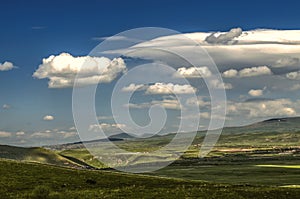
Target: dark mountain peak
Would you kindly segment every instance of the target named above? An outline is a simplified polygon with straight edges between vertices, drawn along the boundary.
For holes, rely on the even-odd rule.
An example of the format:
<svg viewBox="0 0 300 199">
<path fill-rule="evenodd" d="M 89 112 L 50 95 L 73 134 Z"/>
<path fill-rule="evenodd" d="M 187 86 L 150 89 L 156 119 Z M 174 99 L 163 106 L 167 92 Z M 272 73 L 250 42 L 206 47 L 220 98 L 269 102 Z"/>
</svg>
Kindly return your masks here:
<svg viewBox="0 0 300 199">
<path fill-rule="evenodd" d="M 285 122 L 289 119 L 287 118 L 272 118 L 267 120 L 261 121 L 264 122 L 268 122 L 266 123 L 273 122 Z"/>
</svg>

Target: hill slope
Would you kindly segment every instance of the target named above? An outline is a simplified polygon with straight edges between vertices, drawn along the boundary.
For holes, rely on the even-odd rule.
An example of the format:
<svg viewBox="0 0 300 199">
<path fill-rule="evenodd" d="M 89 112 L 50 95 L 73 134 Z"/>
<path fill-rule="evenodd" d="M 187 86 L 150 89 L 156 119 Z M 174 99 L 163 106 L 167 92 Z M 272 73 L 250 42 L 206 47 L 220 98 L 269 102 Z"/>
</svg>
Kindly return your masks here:
<svg viewBox="0 0 300 199">
<path fill-rule="evenodd" d="M 226 127 L 223 129 L 223 133 L 239 133 L 244 132 L 242 133 L 262 132 L 279 132 L 277 133 L 284 132 L 300 132 L 300 117 L 291 117 L 289 118 L 274 118 L 266 120 L 249 125 L 237 127 Z"/>
<path fill-rule="evenodd" d="M 78 167 L 78 165 L 59 155 L 52 151 L 43 148 L 37 147 L 28 148 L 18 147 L 12 146 L 0 145 L 0 158 L 7 159 L 22 161 L 32 162 L 36 162 L 46 164 L 51 164 L 55 165 L 64 166 Z"/>
<path fill-rule="evenodd" d="M 0 170 L 1 174 L 0 179 L 0 198 L 70 198 L 68 199 L 77 198 L 221 198 L 223 199 L 230 198 L 297 198 L 300 193 L 300 189 L 293 189 L 263 186 L 238 186 L 215 184 L 201 182 L 154 177 L 110 172 L 106 171 L 98 171 L 76 170 L 47 165 L 23 163 L 12 161 L 0 161 Z"/>
</svg>

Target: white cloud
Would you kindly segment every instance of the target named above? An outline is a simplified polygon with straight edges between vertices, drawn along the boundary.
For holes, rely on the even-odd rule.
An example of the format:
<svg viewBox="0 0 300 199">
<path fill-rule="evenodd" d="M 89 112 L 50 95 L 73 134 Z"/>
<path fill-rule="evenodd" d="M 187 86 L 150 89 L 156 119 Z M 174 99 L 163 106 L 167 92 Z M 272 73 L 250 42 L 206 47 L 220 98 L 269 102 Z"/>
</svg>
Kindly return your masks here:
<svg viewBox="0 0 300 199">
<path fill-rule="evenodd" d="M 146 89 L 146 94 L 188 94 L 195 93 L 197 89 L 192 86 L 187 84 L 183 85 L 176 84 L 170 83 L 156 83 L 153 85 L 148 86 L 147 91 Z"/>
<path fill-rule="evenodd" d="M 116 36 L 108 37 L 93 37 L 92 40 L 102 41 L 105 40 L 114 41 L 118 41 L 127 40 L 128 38 L 124 36 L 119 35 L 121 36 L 114 35 Z"/>
<path fill-rule="evenodd" d="M 242 34 L 242 29 L 240 28 L 234 28 L 229 31 L 230 32 L 223 33 L 219 33 L 218 35 L 215 33 L 213 33 L 205 38 L 205 40 L 207 43 L 214 44 L 223 44 L 236 43 L 232 41 L 234 39 Z"/>
<path fill-rule="evenodd" d="M 125 92 L 132 92 L 145 89 L 145 85 L 143 84 L 137 84 L 131 83 L 129 86 L 122 88 L 122 91 Z"/>
<path fill-rule="evenodd" d="M 212 34 L 205 32 L 199 32 L 175 35 L 165 36 L 153 39 L 153 40 L 141 43 L 133 47 L 141 48 L 142 47 L 157 47 L 166 48 L 171 51 L 175 48 L 176 52 L 181 50 L 186 54 L 187 54 L 195 60 L 199 60 L 199 65 L 203 65 L 203 60 L 207 59 L 207 54 L 198 55 L 200 54 L 195 52 L 195 41 L 199 43 L 203 49 L 207 51 L 218 67 L 226 64 L 226 67 L 235 64 L 238 70 L 241 66 L 237 64 L 244 64 L 258 66 L 262 65 L 267 65 L 271 66 L 276 65 L 275 63 L 281 64 L 285 62 L 283 56 L 299 59 L 300 45 L 300 40 L 299 38 L 300 30 L 275 30 L 259 29 L 257 30 L 243 31 L 241 35 L 228 42 L 227 44 L 236 43 L 239 45 L 210 44 L 206 42 L 205 39 Z M 140 58 L 147 57 L 151 58 L 160 56 L 146 50 L 143 54 L 143 52 L 136 53 L 135 56 Z M 225 33 L 214 33 L 214 36 L 218 36 Z M 189 37 L 194 41 L 187 41 Z M 109 53 L 115 53 L 115 51 L 110 51 Z M 164 53 L 164 60 L 167 59 Z M 282 59 L 281 62 L 277 60 Z"/>
<path fill-rule="evenodd" d="M 234 69 L 229 69 L 231 70 L 228 70 L 224 72 L 223 73 L 223 77 L 230 78 L 238 76 L 238 71 Z"/>
<path fill-rule="evenodd" d="M 0 71 L 8 71 L 13 69 L 14 68 L 16 67 L 12 64 L 14 63 L 8 62 L 7 61 L 2 64 L 0 62 Z"/>
<path fill-rule="evenodd" d="M 9 137 L 13 136 L 12 135 L 12 133 L 11 132 L 1 131 L 0 132 L 0 137 L 4 138 Z"/>
<path fill-rule="evenodd" d="M 147 102 L 138 104 L 130 103 L 125 106 L 128 106 L 130 108 L 150 108 L 152 106 L 157 105 L 167 109 L 178 110 L 182 109 L 181 108 L 180 102 L 178 100 L 174 99 L 164 99 L 162 100 L 154 100 L 150 102 Z"/>
<path fill-rule="evenodd" d="M 218 89 L 222 89 L 229 90 L 233 88 L 232 84 L 228 83 L 221 82 L 221 81 L 217 79 L 214 79 L 209 81 L 210 83 L 213 87 L 213 88 Z"/>
<path fill-rule="evenodd" d="M 108 58 L 104 57 L 89 57 L 91 56 L 74 57 L 67 53 L 62 53 L 56 56 L 53 55 L 47 58 L 43 59 L 42 63 L 36 71 L 34 72 L 33 77 L 40 79 L 48 78 L 49 80 L 48 84 L 49 88 L 59 88 L 72 87 L 74 83 L 74 80 L 77 74 L 77 80 L 78 86 L 83 86 L 91 84 L 104 83 L 108 83 L 112 81 L 120 74 L 126 71 L 126 66 L 122 58 L 116 58 L 112 60 Z"/>
<path fill-rule="evenodd" d="M 55 119 L 54 118 L 52 115 L 47 115 L 43 117 L 43 120 L 47 121 L 51 121 Z"/>
<path fill-rule="evenodd" d="M 167 109 L 173 109 L 177 110 L 181 109 L 181 106 L 178 100 L 172 99 L 163 99 L 162 101 L 156 100 L 152 101 L 153 106 L 154 105 L 158 105 L 163 107 Z"/>
<path fill-rule="evenodd" d="M 115 118 L 112 116 L 97 116 L 97 120 L 111 120 Z"/>
<path fill-rule="evenodd" d="M 21 131 L 15 133 L 17 134 L 15 135 L 20 136 L 25 135 L 25 132 Z"/>
<path fill-rule="evenodd" d="M 10 109 L 12 107 L 8 104 L 3 104 L 2 108 L 5 109 Z"/>
<path fill-rule="evenodd" d="M 247 93 L 250 95 L 254 97 L 258 97 L 263 95 L 263 91 L 265 90 L 259 89 L 252 89 Z"/>
<path fill-rule="evenodd" d="M 272 73 L 270 69 L 266 66 L 259 66 L 257 67 L 245 68 L 239 71 L 239 76 L 242 77 L 248 77 L 264 75 L 271 75 Z"/>
<path fill-rule="evenodd" d="M 14 132 L 0 131 L 0 137 L 4 138 L 11 137 L 14 135 L 18 136 L 22 136 L 25 135 L 25 132 L 22 131 Z"/>
<path fill-rule="evenodd" d="M 34 133 L 30 135 L 30 137 L 39 138 L 52 138 L 53 137 L 53 133 L 52 132 L 44 131 L 40 131 L 38 132 L 34 132 Z"/>
<path fill-rule="evenodd" d="M 296 71 L 298 72 L 291 72 L 286 74 L 286 77 L 291 80 L 300 80 L 300 71 Z"/>
<path fill-rule="evenodd" d="M 266 66 L 259 66 L 257 67 L 245 68 L 238 71 L 234 69 L 226 70 L 228 71 L 223 72 L 223 77 L 229 78 L 238 77 L 249 77 L 265 75 L 271 75 L 272 73 L 272 71 Z"/>
<path fill-rule="evenodd" d="M 278 59 L 273 66 L 275 68 L 287 67 L 292 66 L 299 66 L 300 64 L 300 59 L 296 57 L 285 57 Z"/>
<path fill-rule="evenodd" d="M 71 131 L 76 131 L 77 130 L 75 126 L 73 126 L 68 129 Z"/>
<path fill-rule="evenodd" d="M 75 139 L 77 135 L 77 131 L 73 131 L 76 130 L 75 127 L 72 127 L 64 130 L 58 129 L 45 130 L 34 132 L 27 138 L 30 138 L 43 139 L 47 138 L 51 140 L 55 140 L 57 144 L 58 139 L 59 140 L 66 139 L 70 139 L 74 140 L 74 137 Z"/>
<path fill-rule="evenodd" d="M 300 90 L 300 84 L 294 84 L 290 89 L 291 91 Z"/>
<path fill-rule="evenodd" d="M 200 114 L 200 118 L 206 119 L 210 119 L 211 117 L 211 116 L 210 112 L 201 112 Z"/>
<path fill-rule="evenodd" d="M 228 102 L 227 109 L 229 115 L 234 115 L 240 118 L 246 118 L 244 117 L 253 118 L 278 117 L 296 116 L 296 111 L 294 106 L 295 104 L 289 99 L 277 99 L 273 100 L 260 100 L 241 102 Z"/>
<path fill-rule="evenodd" d="M 154 94 L 152 95 L 161 94 L 189 94 L 194 93 L 196 92 L 196 88 L 193 87 L 193 86 L 186 84 L 183 85 L 170 83 L 161 83 L 159 82 L 152 85 L 136 84 L 133 83 L 127 86 L 122 88 L 122 91 L 127 92 L 131 92 L 145 90 L 146 92 L 144 93 L 149 94 Z"/>
<path fill-rule="evenodd" d="M 210 101 L 206 101 L 205 102 L 204 97 L 198 96 L 197 98 L 193 97 L 194 98 L 188 98 L 185 103 L 188 106 L 193 107 L 197 106 L 202 107 L 206 107 L 210 106 Z"/>
<path fill-rule="evenodd" d="M 182 76 L 186 78 L 206 78 L 211 76 L 212 74 L 210 70 L 209 70 L 207 66 L 202 66 L 204 67 L 191 67 L 187 68 L 185 67 L 178 68 L 176 74 L 175 72 L 175 76 Z"/>
<path fill-rule="evenodd" d="M 119 132 L 120 130 L 120 128 L 124 128 L 127 126 L 123 124 L 113 124 L 105 123 L 101 123 L 99 124 L 94 124 L 90 125 L 88 130 L 91 131 L 96 132 L 100 130 L 98 129 L 102 129 L 105 132 L 111 132 L 111 133 L 115 132 Z"/>
<path fill-rule="evenodd" d="M 56 132 L 56 133 L 60 135 L 64 138 L 67 139 L 65 138 L 75 137 L 77 134 L 77 132 L 73 131 L 62 131 L 64 130 Z"/>
<path fill-rule="evenodd" d="M 141 41 L 140 39 L 127 37 L 122 35 L 113 35 L 115 36 L 101 37 L 93 37 L 92 40 L 101 41 L 105 40 L 110 41 L 129 41 L 136 42 Z"/>
</svg>

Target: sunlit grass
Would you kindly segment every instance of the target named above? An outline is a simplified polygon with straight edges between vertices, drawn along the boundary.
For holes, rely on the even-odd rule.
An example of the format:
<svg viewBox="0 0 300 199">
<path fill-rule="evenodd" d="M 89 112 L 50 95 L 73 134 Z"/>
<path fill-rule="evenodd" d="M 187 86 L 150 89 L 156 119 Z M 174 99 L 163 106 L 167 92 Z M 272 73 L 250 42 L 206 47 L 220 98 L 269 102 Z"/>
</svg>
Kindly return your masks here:
<svg viewBox="0 0 300 199">
<path fill-rule="evenodd" d="M 280 168 L 287 168 L 296 169 L 300 169 L 300 165 L 256 165 L 256 166 L 261 167 L 265 167 Z"/>
</svg>

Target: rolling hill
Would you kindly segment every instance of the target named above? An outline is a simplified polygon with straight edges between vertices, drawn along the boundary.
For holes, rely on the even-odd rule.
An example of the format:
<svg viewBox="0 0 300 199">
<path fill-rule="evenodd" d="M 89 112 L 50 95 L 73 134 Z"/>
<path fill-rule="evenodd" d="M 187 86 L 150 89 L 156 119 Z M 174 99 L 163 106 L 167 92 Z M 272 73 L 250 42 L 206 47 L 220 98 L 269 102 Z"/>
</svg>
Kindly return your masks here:
<svg viewBox="0 0 300 199">
<path fill-rule="evenodd" d="M 177 179 L 147 176 L 143 175 L 118 173 L 119 172 L 81 170 L 77 170 L 48 165 L 1 160 L 0 163 L 0 198 L 41 198 L 45 199 L 74 198 L 164 198 L 220 198 L 224 199 L 231 198 L 297 198 L 300 193 L 300 189 L 283 188 L 283 187 L 239 185 L 217 184 L 200 181 L 183 180 Z"/>
<path fill-rule="evenodd" d="M 20 147 L 10 146 L 4 145 L 0 145 L 0 158 L 5 159 L 15 160 L 27 162 L 35 162 L 39 163 L 56 165 L 61 166 L 65 166 L 78 168 L 81 166 L 67 159 L 52 151 L 39 147 L 26 148 Z"/>
<path fill-rule="evenodd" d="M 276 133 L 289 132 L 291 133 L 296 132 L 300 132 L 300 117 L 290 117 L 288 118 L 274 118 L 266 120 L 252 124 L 244 126 L 236 127 L 226 127 L 224 128 L 222 133 L 226 134 L 243 133 L 263 132 L 267 133 L 268 132 L 278 132 Z"/>
</svg>

